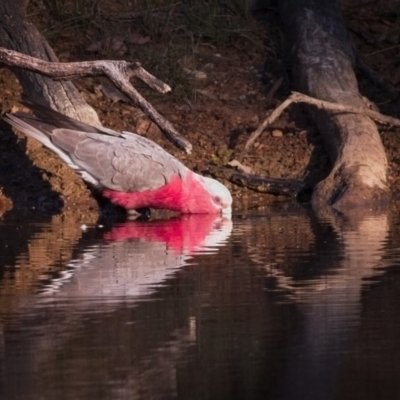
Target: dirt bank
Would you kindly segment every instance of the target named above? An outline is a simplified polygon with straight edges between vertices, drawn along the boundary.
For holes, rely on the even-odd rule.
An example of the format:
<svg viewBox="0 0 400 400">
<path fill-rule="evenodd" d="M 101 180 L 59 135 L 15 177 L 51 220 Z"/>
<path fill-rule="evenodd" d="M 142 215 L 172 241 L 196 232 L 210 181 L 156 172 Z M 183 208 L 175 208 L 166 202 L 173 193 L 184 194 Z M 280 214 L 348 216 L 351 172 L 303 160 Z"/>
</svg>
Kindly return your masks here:
<svg viewBox="0 0 400 400">
<path fill-rule="evenodd" d="M 75 83 L 87 100 L 96 109 L 104 126 L 122 130 L 136 131 L 157 142 L 195 171 L 206 173 L 209 163 L 224 165 L 241 151 L 250 134 L 265 117 L 267 112 L 275 107 L 290 93 L 290 66 L 277 57 L 267 39 L 279 31 L 279 26 L 272 26 L 273 15 L 267 14 L 257 29 L 258 40 L 240 40 L 233 44 L 214 44 L 206 40 L 198 42 L 193 53 L 180 59 L 191 92 L 161 96 L 139 86 L 139 91 L 193 143 L 193 155 L 187 156 L 167 141 L 156 126 L 148 121 L 133 105 L 104 96 L 100 86 L 106 82 L 95 79 L 86 79 Z M 81 207 L 88 212 L 97 212 L 97 203 L 88 189 L 75 174 L 66 167 L 54 156 L 35 142 L 13 134 L 3 121 L 0 126 L 2 133 L 0 143 L 0 207 L 4 210 L 12 207 L 52 213 L 64 207 Z M 391 92 L 380 85 L 367 72 L 359 70 L 360 90 L 385 113 L 400 118 L 400 104 L 396 89 L 400 76 L 399 71 L 400 15 L 395 11 L 379 5 L 359 5 L 357 9 L 347 6 L 345 15 L 354 37 L 360 59 L 387 81 L 395 91 Z M 242 162 L 254 173 L 273 177 L 318 180 L 326 174 L 329 164 L 322 147 L 318 133 L 309 123 L 303 107 L 296 105 L 259 138 Z M 75 39 L 67 30 L 65 34 L 48 38 L 61 60 L 70 61 L 98 58 L 112 58 L 113 54 L 91 53 L 84 52 L 94 40 Z M 400 175 L 399 128 L 379 127 L 390 163 L 390 182 L 396 194 Z M 19 84 L 11 72 L 4 68 L 0 72 L 1 113 L 8 112 L 18 105 L 21 91 Z M 231 189 L 237 207 L 261 206 L 277 200 L 276 196 L 261 194 L 224 182 Z M 144 45 L 149 53 L 159 51 L 162 41 L 151 38 Z M 280 78 L 284 79 L 276 92 L 270 92 L 273 86 Z M 150 72 L 164 79 L 157 71 L 149 68 Z M 114 54 L 115 58 L 124 58 L 125 54 Z"/>
</svg>

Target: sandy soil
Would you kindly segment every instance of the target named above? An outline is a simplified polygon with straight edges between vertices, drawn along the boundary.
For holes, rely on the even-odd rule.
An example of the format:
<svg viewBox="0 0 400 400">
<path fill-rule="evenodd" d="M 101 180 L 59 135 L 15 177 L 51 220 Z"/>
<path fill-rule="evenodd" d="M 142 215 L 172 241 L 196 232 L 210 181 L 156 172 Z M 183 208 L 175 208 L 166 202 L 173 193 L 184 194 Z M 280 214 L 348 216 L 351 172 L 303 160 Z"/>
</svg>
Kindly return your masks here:
<svg viewBox="0 0 400 400">
<path fill-rule="evenodd" d="M 285 65 L 284 60 L 278 60 L 258 44 L 248 41 L 232 47 L 201 44 L 196 49 L 196 69 L 203 73 L 193 84 L 196 88 L 196 96 L 190 99 L 172 95 L 161 96 L 140 87 L 142 94 L 193 143 L 193 154 L 188 156 L 168 142 L 157 127 L 133 106 L 121 101 L 113 101 L 99 90 L 99 85 L 106 83 L 95 79 L 87 79 L 75 82 L 88 102 L 96 109 L 104 125 L 115 129 L 135 131 L 157 142 L 195 171 L 206 173 L 209 164 L 225 165 L 241 151 L 250 134 L 274 107 L 284 100 L 290 91 L 289 67 L 274 68 L 277 64 Z M 66 167 L 54 156 L 35 142 L 14 134 L 5 123 L 0 122 L 0 208 L 4 211 L 12 208 L 53 214 L 63 208 L 79 208 L 84 213 L 97 213 L 99 203 L 93 199 L 93 193 Z M 397 89 L 400 82 L 400 9 L 391 1 L 377 3 L 361 1 L 356 6 L 345 6 L 344 14 L 355 43 L 358 58 L 385 80 L 387 86 L 382 86 L 365 71 L 357 69 L 361 92 L 384 113 L 400 118 L 400 101 Z M 304 107 L 295 105 L 269 129 L 261 135 L 242 163 L 251 168 L 252 173 L 273 177 L 317 180 L 323 178 L 329 167 L 318 133 L 310 123 Z M 396 194 L 400 175 L 400 129 L 381 126 L 380 129 L 390 164 L 389 179 Z M 2 113 L 15 109 L 22 89 L 11 72 L 3 67 L 0 71 L 0 102 Z M 267 205 L 282 198 L 258 193 L 224 182 L 232 191 L 237 208 Z M 81 60 L 71 49 L 73 42 L 54 37 L 49 42 L 64 61 Z M 271 95 L 271 87 L 279 78 L 284 78 L 277 91 Z M 185 66 L 191 69 L 191 58 L 185 60 Z M 145 46 L 160 46 L 154 41 L 149 41 Z M 263 34 L 267 34 L 271 28 L 267 25 Z M 76 46 L 89 46 L 81 41 Z"/>
</svg>

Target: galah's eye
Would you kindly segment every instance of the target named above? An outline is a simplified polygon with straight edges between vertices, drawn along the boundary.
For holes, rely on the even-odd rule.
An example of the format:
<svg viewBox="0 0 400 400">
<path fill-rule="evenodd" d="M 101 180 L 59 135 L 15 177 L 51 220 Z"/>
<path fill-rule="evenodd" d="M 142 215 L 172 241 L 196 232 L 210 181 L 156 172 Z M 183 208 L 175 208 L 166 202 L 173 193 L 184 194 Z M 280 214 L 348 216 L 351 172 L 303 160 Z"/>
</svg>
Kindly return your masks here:
<svg viewBox="0 0 400 400">
<path fill-rule="evenodd" d="M 222 205 L 222 199 L 218 196 L 214 196 L 213 199 L 214 203 L 216 203 L 218 205 Z"/>
</svg>

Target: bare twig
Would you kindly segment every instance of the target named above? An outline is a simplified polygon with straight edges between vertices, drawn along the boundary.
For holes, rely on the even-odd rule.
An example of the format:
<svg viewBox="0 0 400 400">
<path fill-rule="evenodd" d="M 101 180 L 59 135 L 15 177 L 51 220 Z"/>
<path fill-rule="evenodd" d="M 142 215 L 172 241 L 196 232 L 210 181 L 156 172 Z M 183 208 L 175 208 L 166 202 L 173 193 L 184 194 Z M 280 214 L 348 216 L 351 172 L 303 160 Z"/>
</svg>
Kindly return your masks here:
<svg viewBox="0 0 400 400">
<path fill-rule="evenodd" d="M 277 90 L 279 89 L 283 82 L 284 78 L 282 77 L 281 77 L 277 79 L 273 84 L 266 96 L 266 100 L 271 100 L 274 96 Z"/>
<path fill-rule="evenodd" d="M 390 46 L 383 49 L 378 50 L 367 54 L 365 55 L 368 56 L 375 55 L 380 53 L 388 51 L 399 47 L 400 45 L 396 44 L 397 45 Z"/>
<path fill-rule="evenodd" d="M 292 92 L 292 94 L 281 104 L 276 108 L 250 136 L 245 145 L 244 152 L 246 152 L 265 129 L 276 120 L 289 105 L 293 103 L 305 103 L 313 105 L 320 109 L 350 113 L 363 114 L 380 123 L 395 126 L 400 126 L 400 120 L 396 118 L 384 115 L 376 111 L 371 110 L 367 108 L 362 108 L 350 106 L 342 104 L 334 103 L 313 98 L 309 96 L 296 92 Z"/>
<path fill-rule="evenodd" d="M 384 124 L 395 126 L 400 126 L 400 120 L 396 118 L 384 115 L 376 111 L 367 108 L 355 107 L 343 104 L 334 103 L 317 99 L 311 97 L 294 91 L 290 97 L 294 103 L 307 103 L 315 106 L 320 109 L 324 109 L 334 111 L 341 111 L 349 113 L 361 114 L 365 115 L 378 122 Z"/>
<path fill-rule="evenodd" d="M 282 113 L 293 101 L 291 97 L 293 96 L 291 96 L 287 99 L 276 108 L 263 122 L 251 135 L 247 142 L 246 142 L 244 150 L 247 151 L 266 128 L 276 120 Z"/>
<path fill-rule="evenodd" d="M 109 78 L 119 90 L 123 92 L 133 103 L 143 110 L 146 115 L 162 129 L 167 138 L 180 148 L 191 154 L 192 146 L 188 140 L 180 135 L 169 121 L 156 111 L 152 105 L 139 94 L 129 81 L 130 78 L 135 77 L 140 79 L 152 88 L 162 93 L 166 93 L 171 90 L 169 86 L 152 75 L 142 68 L 140 63 L 135 62 L 104 60 L 80 62 L 64 63 L 50 62 L 28 56 L 24 54 L 0 47 L 0 62 L 12 67 L 16 67 L 39 73 L 48 77 L 59 80 L 67 80 L 90 76 L 105 76 Z"/>
</svg>

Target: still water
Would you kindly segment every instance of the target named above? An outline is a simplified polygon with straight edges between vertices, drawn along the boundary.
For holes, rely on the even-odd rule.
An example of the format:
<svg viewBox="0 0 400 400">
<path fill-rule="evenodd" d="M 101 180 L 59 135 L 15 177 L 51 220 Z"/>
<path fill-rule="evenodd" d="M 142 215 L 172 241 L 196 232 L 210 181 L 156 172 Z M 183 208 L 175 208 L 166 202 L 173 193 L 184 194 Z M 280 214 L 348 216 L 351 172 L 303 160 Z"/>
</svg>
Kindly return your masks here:
<svg viewBox="0 0 400 400">
<path fill-rule="evenodd" d="M 3 219 L 0 225 L 0 398 L 10 400 L 121 399 L 306 399 L 399 399 L 400 393 L 400 221 L 395 214 L 318 217 L 308 210 L 286 208 L 233 216 L 232 220 L 212 216 L 195 216 L 153 221 L 82 225 L 71 217 L 59 216 L 42 223 Z"/>
</svg>

